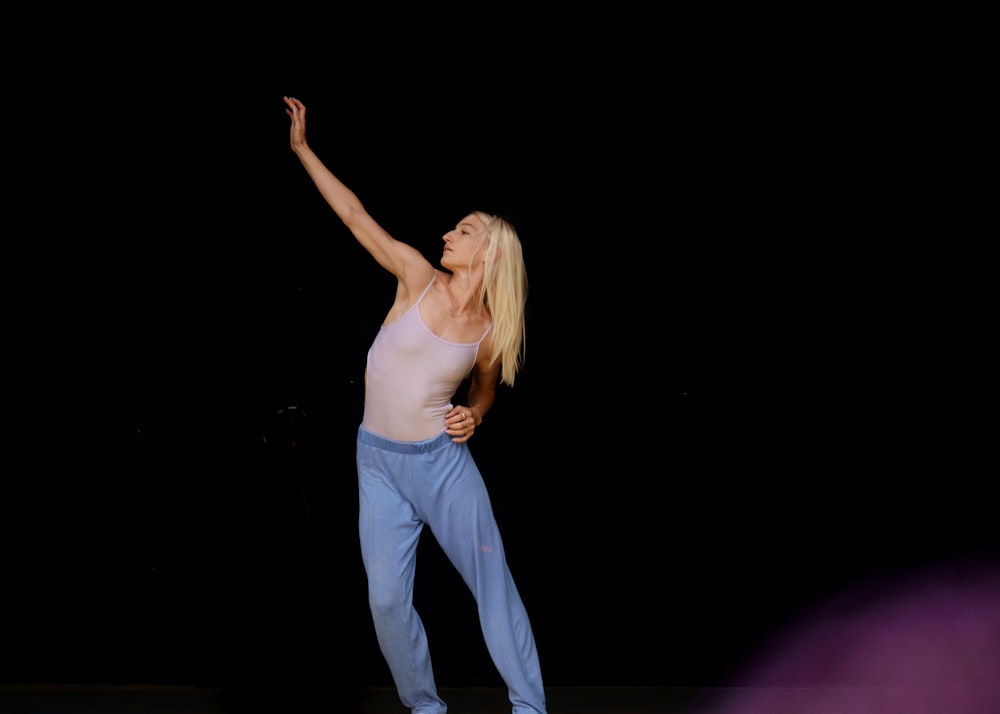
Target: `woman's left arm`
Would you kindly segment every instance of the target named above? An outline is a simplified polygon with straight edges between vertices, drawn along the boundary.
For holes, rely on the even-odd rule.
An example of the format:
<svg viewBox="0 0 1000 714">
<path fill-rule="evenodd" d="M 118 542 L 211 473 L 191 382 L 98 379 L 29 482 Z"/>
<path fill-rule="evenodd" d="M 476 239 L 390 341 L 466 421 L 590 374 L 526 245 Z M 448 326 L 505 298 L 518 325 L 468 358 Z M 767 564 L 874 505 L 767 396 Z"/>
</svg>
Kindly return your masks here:
<svg viewBox="0 0 1000 714">
<path fill-rule="evenodd" d="M 455 442 L 465 442 L 474 434 L 476 427 L 482 423 L 483 418 L 495 401 L 496 387 L 500 373 L 500 361 L 489 364 L 485 356 L 473 366 L 465 405 L 456 405 L 446 416 L 447 431 Z"/>
</svg>

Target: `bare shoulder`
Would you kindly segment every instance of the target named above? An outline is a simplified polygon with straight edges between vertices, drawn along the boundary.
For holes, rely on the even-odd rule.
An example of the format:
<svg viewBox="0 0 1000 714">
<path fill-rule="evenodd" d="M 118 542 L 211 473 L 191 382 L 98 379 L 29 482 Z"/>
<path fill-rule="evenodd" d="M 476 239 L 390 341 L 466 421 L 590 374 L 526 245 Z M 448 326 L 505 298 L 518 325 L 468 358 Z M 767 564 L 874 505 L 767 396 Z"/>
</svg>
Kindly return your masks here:
<svg viewBox="0 0 1000 714">
<path fill-rule="evenodd" d="M 407 264 L 401 282 L 406 291 L 410 294 L 414 302 L 427 287 L 436 275 L 438 279 L 434 281 L 439 283 L 441 273 L 433 267 L 433 265 L 418 255 L 419 259 L 413 261 Z"/>
<path fill-rule="evenodd" d="M 499 379 L 501 368 L 501 361 L 498 359 L 494 360 L 492 356 L 493 344 L 491 332 L 480 344 L 474 368 L 474 372 L 478 375 L 479 380 L 481 384 L 496 384 Z"/>
<path fill-rule="evenodd" d="M 436 271 L 428 262 L 426 270 L 417 262 L 403 272 L 402 276 L 397 278 L 396 293 L 393 302 L 382 324 L 388 325 L 394 322 L 413 305 L 428 286 Z"/>
<path fill-rule="evenodd" d="M 483 368 L 494 368 L 499 371 L 500 365 L 498 360 L 495 365 L 491 363 L 491 357 L 494 346 L 493 331 L 491 329 L 483 339 L 480 344 L 477 358 L 477 362 L 482 362 Z"/>
</svg>

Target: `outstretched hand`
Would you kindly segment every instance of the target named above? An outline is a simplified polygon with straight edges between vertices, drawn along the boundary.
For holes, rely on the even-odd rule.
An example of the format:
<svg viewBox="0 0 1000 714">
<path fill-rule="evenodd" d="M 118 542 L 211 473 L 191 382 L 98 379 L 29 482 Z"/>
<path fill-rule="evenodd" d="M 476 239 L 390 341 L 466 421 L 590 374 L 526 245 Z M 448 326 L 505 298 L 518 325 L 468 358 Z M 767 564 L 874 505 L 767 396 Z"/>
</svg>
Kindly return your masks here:
<svg viewBox="0 0 1000 714">
<path fill-rule="evenodd" d="M 307 145 L 306 138 L 306 107 L 299 99 L 286 96 L 283 98 L 286 105 L 286 113 L 291 118 L 290 135 L 290 144 L 293 151 L 303 148 Z"/>
</svg>

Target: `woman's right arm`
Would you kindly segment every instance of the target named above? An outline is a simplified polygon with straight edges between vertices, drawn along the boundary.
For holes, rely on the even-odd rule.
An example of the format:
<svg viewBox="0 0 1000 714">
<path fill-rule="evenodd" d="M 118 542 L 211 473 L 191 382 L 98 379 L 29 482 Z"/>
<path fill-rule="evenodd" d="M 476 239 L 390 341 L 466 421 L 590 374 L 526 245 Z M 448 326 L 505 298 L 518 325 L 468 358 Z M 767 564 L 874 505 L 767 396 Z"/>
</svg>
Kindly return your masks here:
<svg viewBox="0 0 1000 714">
<path fill-rule="evenodd" d="M 297 156 L 325 200 L 359 242 L 375 259 L 378 263 L 406 285 L 408 269 L 412 280 L 418 283 L 425 283 L 430 274 L 427 269 L 433 270 L 433 266 L 414 248 L 393 238 L 369 215 L 356 195 L 328 169 L 308 145 L 306 138 L 306 107 L 296 98 L 284 97 L 286 112 L 291 119 L 290 142 L 292 150 Z"/>
</svg>

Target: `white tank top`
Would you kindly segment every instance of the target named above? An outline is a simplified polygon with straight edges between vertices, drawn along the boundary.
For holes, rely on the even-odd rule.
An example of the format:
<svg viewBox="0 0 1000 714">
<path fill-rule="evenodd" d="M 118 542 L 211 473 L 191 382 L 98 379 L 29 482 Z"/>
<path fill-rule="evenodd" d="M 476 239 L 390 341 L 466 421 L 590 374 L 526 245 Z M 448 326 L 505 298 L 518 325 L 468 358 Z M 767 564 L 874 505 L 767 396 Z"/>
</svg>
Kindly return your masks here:
<svg viewBox="0 0 1000 714">
<path fill-rule="evenodd" d="M 392 323 L 381 327 L 368 351 L 367 360 L 363 425 L 367 430 L 397 441 L 419 441 L 434 437 L 445 430 L 444 416 L 452 407 L 451 400 L 463 380 L 470 375 L 476 359 L 479 346 L 492 327 L 491 322 L 477 342 L 469 343 L 451 342 L 435 335 L 424 321 L 420 313 L 420 304 L 436 278 L 436 273 L 414 305 Z"/>
</svg>

